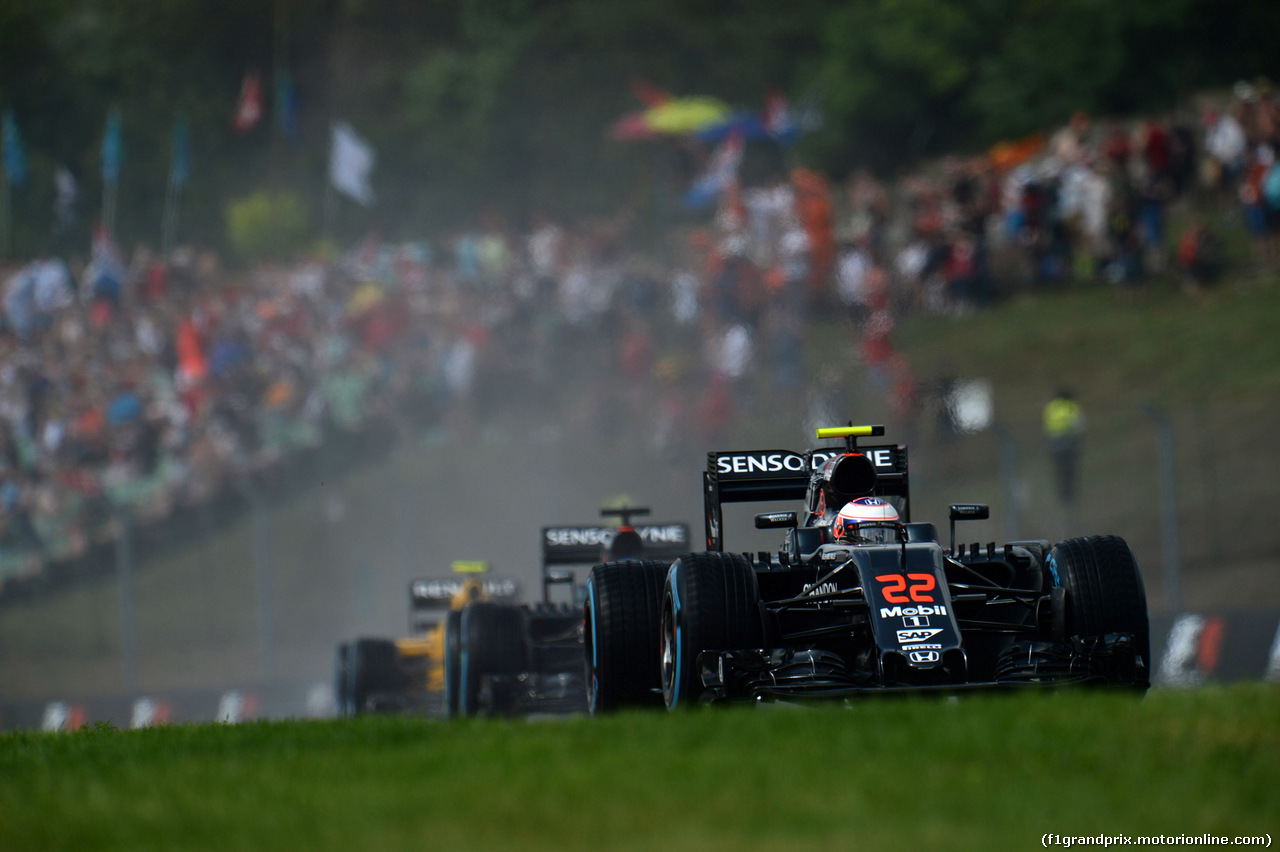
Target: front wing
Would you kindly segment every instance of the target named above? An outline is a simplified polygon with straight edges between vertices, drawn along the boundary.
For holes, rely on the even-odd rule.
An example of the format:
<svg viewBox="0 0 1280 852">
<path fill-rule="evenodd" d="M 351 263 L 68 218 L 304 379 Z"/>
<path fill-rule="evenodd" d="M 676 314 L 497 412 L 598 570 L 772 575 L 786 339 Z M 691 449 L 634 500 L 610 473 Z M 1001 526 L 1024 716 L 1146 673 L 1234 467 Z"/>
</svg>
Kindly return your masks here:
<svg viewBox="0 0 1280 852">
<path fill-rule="evenodd" d="M 727 651 L 705 651 L 696 658 L 706 703 L 722 700 L 764 700 L 837 698 L 864 695 L 904 693 L 953 693 L 963 691 L 1091 683 L 1110 686 L 1132 685 L 1139 680 L 1138 655 L 1132 634 L 1113 633 L 1089 638 L 1075 636 L 1064 642 L 1029 640 L 1015 642 L 1000 654 L 994 680 L 942 679 L 912 683 L 888 683 L 872 671 L 851 671 L 837 654 L 821 650 L 755 649 Z"/>
</svg>

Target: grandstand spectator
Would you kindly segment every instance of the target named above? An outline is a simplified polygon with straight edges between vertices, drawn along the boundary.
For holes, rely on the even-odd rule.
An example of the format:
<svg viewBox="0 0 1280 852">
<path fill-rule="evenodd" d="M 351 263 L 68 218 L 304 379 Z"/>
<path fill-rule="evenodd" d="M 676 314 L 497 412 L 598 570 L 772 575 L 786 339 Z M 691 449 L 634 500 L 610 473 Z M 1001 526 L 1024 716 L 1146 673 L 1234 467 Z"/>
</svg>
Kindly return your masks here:
<svg viewBox="0 0 1280 852">
<path fill-rule="evenodd" d="M 1203 177 L 1206 187 L 1220 198 L 1231 197 L 1244 168 L 1247 149 L 1247 139 L 1237 117 L 1238 104 L 1233 104 L 1232 109 L 1224 113 L 1211 106 L 1205 110 L 1202 119 L 1205 128 Z"/>
<path fill-rule="evenodd" d="M 1221 240 L 1215 232 L 1203 218 L 1198 218 L 1185 228 L 1178 242 L 1176 255 L 1179 268 L 1183 274 L 1184 287 L 1190 290 L 1198 290 L 1215 282 L 1222 273 L 1223 263 Z"/>
</svg>

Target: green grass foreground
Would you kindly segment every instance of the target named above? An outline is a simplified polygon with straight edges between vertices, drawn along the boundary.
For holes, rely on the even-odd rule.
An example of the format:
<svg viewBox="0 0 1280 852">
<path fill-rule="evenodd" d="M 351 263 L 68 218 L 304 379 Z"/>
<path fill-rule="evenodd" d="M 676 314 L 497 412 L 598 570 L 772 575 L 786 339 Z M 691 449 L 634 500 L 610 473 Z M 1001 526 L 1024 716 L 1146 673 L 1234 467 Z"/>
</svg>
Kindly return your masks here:
<svg viewBox="0 0 1280 852">
<path fill-rule="evenodd" d="M 71 734 L 20 732 L 0 734 L 0 848 L 7 850 L 463 850 L 976 849 L 1038 849 L 1042 835 L 1254 835 L 1280 832 L 1280 687 L 1255 684 L 1187 691 L 1161 690 L 1139 700 L 1121 694 L 1071 691 L 865 701 L 850 708 L 739 707 L 686 713 L 633 712 L 600 718 L 438 721 L 404 718 L 182 726 L 126 732 L 105 725 Z"/>
</svg>

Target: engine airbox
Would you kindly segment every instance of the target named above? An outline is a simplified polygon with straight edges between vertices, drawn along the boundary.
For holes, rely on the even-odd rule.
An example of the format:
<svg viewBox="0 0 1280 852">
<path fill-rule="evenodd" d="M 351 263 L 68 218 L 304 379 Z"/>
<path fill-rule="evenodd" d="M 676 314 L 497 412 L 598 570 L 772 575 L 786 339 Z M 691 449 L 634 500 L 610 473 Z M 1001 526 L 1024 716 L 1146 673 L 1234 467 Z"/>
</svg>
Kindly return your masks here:
<svg viewBox="0 0 1280 852">
<path fill-rule="evenodd" d="M 838 505 L 851 499 L 871 494 L 875 489 L 878 478 L 874 465 L 866 456 L 859 454 L 842 454 L 834 457 L 826 463 L 822 471 L 823 485 L 827 492 L 829 501 L 838 500 Z"/>
</svg>

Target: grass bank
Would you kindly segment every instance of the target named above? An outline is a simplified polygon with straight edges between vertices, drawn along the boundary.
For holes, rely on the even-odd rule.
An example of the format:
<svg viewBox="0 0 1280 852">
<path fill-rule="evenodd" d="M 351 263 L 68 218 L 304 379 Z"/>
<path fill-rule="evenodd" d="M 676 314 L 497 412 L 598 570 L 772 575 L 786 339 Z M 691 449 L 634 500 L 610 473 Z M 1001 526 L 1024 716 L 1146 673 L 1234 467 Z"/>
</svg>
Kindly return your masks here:
<svg viewBox="0 0 1280 852">
<path fill-rule="evenodd" d="M 1274 792 L 1280 781 L 1280 691 L 1258 684 L 1196 691 L 1158 691 L 1141 700 L 1125 695 L 1070 691 L 861 702 L 850 708 L 727 708 L 678 714 L 635 712 L 600 718 L 436 721 L 402 718 L 186 726 L 123 732 L 105 725 L 71 734 L 11 733 L 0 735 L 0 846 L 16 850 L 299 850 L 544 849 L 873 849 L 926 847 L 975 850 L 1035 848 L 1047 832 L 1063 835 L 1254 835 L 1278 831 Z"/>
</svg>

